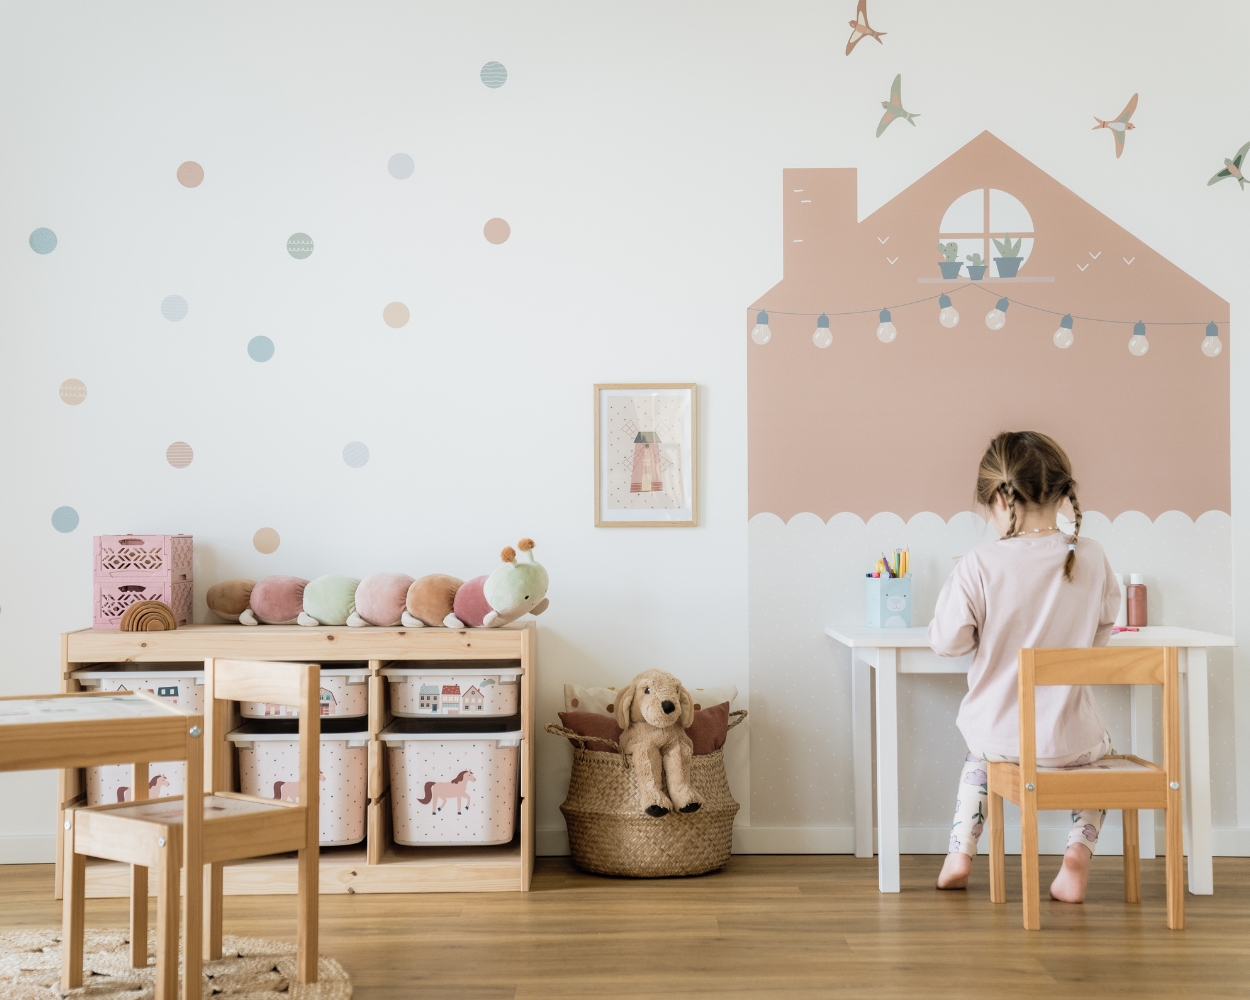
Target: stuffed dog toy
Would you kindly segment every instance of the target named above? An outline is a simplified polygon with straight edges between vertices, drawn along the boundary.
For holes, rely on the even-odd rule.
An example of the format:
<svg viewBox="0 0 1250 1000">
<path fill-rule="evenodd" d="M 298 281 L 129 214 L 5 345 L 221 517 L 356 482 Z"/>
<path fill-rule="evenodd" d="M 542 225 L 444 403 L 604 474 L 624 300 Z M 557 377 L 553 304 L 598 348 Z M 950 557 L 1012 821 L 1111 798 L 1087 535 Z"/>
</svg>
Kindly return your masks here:
<svg viewBox="0 0 1250 1000">
<path fill-rule="evenodd" d="M 638 674 L 617 700 L 615 713 L 618 725 L 624 730 L 620 741 L 623 751 L 631 755 L 644 812 L 651 817 L 662 817 L 675 808 L 684 813 L 696 812 L 701 805 L 687 780 L 692 768 L 693 744 L 684 729 L 693 723 L 694 711 L 692 697 L 676 677 L 662 670 L 649 670 Z M 667 796 L 661 786 L 661 771 L 668 790 Z"/>
</svg>

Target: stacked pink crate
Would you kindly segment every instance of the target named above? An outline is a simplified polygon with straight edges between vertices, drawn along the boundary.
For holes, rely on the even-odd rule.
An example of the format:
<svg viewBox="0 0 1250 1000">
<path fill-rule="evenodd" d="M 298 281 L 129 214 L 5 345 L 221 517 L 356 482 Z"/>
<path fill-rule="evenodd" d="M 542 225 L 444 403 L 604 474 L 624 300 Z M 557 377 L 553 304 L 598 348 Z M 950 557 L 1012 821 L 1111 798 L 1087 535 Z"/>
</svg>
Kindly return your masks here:
<svg viewBox="0 0 1250 1000">
<path fill-rule="evenodd" d="M 191 535 L 112 535 L 94 536 L 94 628 L 119 629 L 122 615 L 129 605 L 142 600 L 159 600 L 171 608 L 178 627 L 191 623 L 193 575 L 193 539 Z"/>
</svg>

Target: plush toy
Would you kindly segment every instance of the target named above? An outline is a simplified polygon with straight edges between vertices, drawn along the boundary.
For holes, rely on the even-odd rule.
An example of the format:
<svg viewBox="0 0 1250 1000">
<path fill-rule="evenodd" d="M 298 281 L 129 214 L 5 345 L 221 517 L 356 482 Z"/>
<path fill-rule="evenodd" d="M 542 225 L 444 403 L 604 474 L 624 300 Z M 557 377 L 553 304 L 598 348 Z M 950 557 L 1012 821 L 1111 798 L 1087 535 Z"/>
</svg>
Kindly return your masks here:
<svg viewBox="0 0 1250 1000">
<path fill-rule="evenodd" d="M 694 717 L 693 699 L 679 680 L 665 671 L 654 669 L 638 674 L 616 701 L 616 721 L 623 730 L 620 742 L 623 751 L 631 756 L 644 812 L 651 817 L 662 817 L 674 808 L 684 813 L 696 812 L 702 804 L 687 781 L 692 769 L 693 744 L 685 729 L 692 725 Z M 660 784 L 661 771 L 668 790 L 667 796 Z"/>
<path fill-rule="evenodd" d="M 345 625 L 356 612 L 355 595 L 362 580 L 353 577 L 329 575 L 316 578 L 306 585 L 303 595 L 303 608 L 296 620 L 298 624 L 306 626 L 329 625 Z"/>
<path fill-rule="evenodd" d="M 392 626 L 401 624 L 401 620 L 411 588 L 415 582 L 411 576 L 398 573 L 379 573 L 363 578 L 355 592 L 355 610 L 347 619 L 346 624 L 353 627 L 374 626 Z"/>
<path fill-rule="evenodd" d="M 235 579 L 216 584 L 209 588 L 206 597 L 207 606 L 218 617 L 226 621 L 238 623 L 242 614 L 249 611 L 250 601 L 255 585 L 254 581 L 243 579 Z"/>
<path fill-rule="evenodd" d="M 539 615 L 550 606 L 546 596 L 549 581 L 547 572 L 533 557 L 534 541 L 526 538 L 518 541 L 521 557 L 510 547 L 505 547 L 500 554 L 504 564 L 488 576 L 481 576 L 464 583 L 450 576 L 429 576 L 416 581 L 410 589 L 405 613 L 401 621 L 406 627 L 440 624 L 450 628 L 477 627 L 501 627 L 528 613 Z"/>
<path fill-rule="evenodd" d="M 293 576 L 277 575 L 264 578 L 255 584 L 251 589 L 248 608 L 239 615 L 238 620 L 243 625 L 273 624 L 295 624 L 303 609 L 303 595 L 309 581 Z M 209 608 L 219 613 L 210 601 Z M 248 581 L 230 581 L 235 584 Z"/>
</svg>

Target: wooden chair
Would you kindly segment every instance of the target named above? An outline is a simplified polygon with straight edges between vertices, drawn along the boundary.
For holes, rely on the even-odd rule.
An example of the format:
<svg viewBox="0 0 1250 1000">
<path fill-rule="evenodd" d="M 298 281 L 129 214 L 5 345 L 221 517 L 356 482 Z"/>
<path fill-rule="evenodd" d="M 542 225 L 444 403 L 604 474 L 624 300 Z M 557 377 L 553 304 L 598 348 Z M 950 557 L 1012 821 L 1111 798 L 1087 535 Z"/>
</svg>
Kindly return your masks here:
<svg viewBox="0 0 1250 1000">
<path fill-rule="evenodd" d="M 1037 812 L 1048 809 L 1121 809 L 1123 814 L 1125 899 L 1131 903 L 1140 902 L 1140 869 L 1138 835 L 1138 809 L 1163 809 L 1166 816 L 1166 884 L 1168 928 L 1178 931 L 1184 928 L 1178 655 L 1175 647 L 1137 647 L 1133 648 L 1021 649 L 1018 654 L 1019 764 L 990 762 L 988 770 L 988 784 L 991 868 L 990 891 L 992 903 L 1006 903 L 1004 856 L 1003 803 L 1004 797 L 1020 805 L 1022 842 L 1023 925 L 1026 930 L 1040 930 Z M 1035 686 L 1088 685 L 1161 685 L 1163 690 L 1163 767 L 1131 755 L 1109 755 L 1093 764 L 1077 768 L 1038 770 L 1036 762 Z"/>
</svg>

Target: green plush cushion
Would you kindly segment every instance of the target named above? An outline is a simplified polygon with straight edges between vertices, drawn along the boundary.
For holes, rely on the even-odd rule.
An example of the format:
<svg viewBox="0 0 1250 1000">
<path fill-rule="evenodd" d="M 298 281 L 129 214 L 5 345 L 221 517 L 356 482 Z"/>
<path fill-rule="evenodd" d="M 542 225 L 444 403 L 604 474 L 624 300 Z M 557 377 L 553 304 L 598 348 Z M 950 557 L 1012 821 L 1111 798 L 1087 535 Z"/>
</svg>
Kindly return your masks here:
<svg viewBox="0 0 1250 1000">
<path fill-rule="evenodd" d="M 355 610 L 355 593 L 361 580 L 345 576 L 330 575 L 313 579 L 305 588 L 303 598 L 303 611 L 323 625 L 344 625 Z"/>
</svg>

